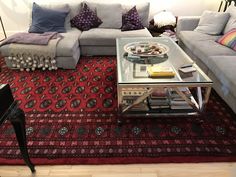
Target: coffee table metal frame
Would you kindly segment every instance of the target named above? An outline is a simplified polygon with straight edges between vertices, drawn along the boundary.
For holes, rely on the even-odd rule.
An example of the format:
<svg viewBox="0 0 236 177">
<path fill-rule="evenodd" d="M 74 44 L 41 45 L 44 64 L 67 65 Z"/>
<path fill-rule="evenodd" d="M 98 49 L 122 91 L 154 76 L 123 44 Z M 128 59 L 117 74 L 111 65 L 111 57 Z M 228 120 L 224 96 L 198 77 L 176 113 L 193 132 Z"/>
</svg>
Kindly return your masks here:
<svg viewBox="0 0 236 177">
<path fill-rule="evenodd" d="M 150 82 L 133 82 L 131 79 L 129 82 L 129 79 L 121 81 L 122 70 L 121 60 L 126 60 L 121 53 L 122 51 L 123 44 L 120 44 L 124 41 L 131 41 L 131 42 L 143 40 L 143 39 L 148 40 L 147 38 L 138 38 L 136 39 L 120 38 L 116 40 L 117 50 L 117 72 L 118 78 L 117 84 L 118 106 L 119 118 L 118 122 L 121 122 L 121 117 L 132 115 L 133 116 L 149 116 L 153 117 L 160 116 L 168 116 L 172 115 L 174 116 L 187 115 L 185 116 L 192 115 L 197 115 L 205 110 L 206 104 L 208 103 L 209 97 L 211 92 L 212 82 L 204 72 L 195 64 L 193 66 L 197 69 L 197 73 L 202 76 L 204 81 L 196 81 L 192 82 L 187 81 L 173 82 L 168 82 L 168 78 L 165 82 L 159 82 L 158 79 L 154 79 Z M 146 111 L 129 111 L 133 106 L 143 101 L 154 92 L 160 88 L 164 88 L 171 89 L 177 92 L 179 96 L 189 104 L 193 109 L 192 111 L 186 111 L 181 112 L 177 111 L 164 112 Z M 122 103 L 123 97 L 122 90 L 128 90 L 131 88 L 144 88 L 147 90 L 143 94 L 135 100 L 132 104 L 124 106 Z M 196 88 L 196 95 L 195 99 L 192 95 L 189 99 L 181 90 L 182 87 L 192 88 Z M 155 40 L 159 41 L 160 38 L 155 38 L 157 39 L 150 38 L 150 40 Z M 174 46 L 178 48 L 179 52 L 184 52 L 179 48 L 173 44 Z M 188 61 L 192 61 L 188 56 L 187 57 Z M 132 72 L 127 74 L 133 74 Z M 169 40 L 164 38 L 164 40 Z M 178 70 L 177 68 L 174 69 Z"/>
</svg>

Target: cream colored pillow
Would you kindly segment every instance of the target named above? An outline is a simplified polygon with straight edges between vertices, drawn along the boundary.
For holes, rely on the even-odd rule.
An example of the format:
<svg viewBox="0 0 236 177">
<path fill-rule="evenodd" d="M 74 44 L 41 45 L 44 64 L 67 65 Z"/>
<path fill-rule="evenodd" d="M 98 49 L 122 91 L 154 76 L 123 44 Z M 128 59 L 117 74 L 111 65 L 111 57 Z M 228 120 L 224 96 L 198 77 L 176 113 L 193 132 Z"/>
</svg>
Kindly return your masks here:
<svg viewBox="0 0 236 177">
<path fill-rule="evenodd" d="M 154 25 L 158 27 L 158 28 L 169 25 L 174 26 L 176 25 L 176 19 L 175 17 L 171 12 L 167 11 L 163 11 L 159 13 L 154 16 Z"/>
</svg>

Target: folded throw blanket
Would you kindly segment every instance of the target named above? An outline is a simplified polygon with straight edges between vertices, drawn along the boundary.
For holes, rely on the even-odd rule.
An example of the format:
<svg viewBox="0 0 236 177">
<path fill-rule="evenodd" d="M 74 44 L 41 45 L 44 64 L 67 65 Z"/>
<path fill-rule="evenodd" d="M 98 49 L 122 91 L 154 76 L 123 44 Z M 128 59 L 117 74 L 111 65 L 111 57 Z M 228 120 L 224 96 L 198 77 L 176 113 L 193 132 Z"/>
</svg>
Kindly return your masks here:
<svg viewBox="0 0 236 177">
<path fill-rule="evenodd" d="M 41 34 L 31 33 L 18 33 L 13 35 L 5 40 L 1 45 L 5 45 L 9 44 L 10 56 L 6 57 L 5 56 L 6 63 L 7 62 L 13 67 L 11 68 L 19 69 L 22 71 L 27 70 L 25 71 L 30 71 L 30 70 L 34 71 L 36 68 L 40 68 L 43 70 L 55 70 L 57 69 L 56 60 L 55 61 L 56 55 L 56 50 L 57 44 L 62 37 L 61 35 L 56 32 L 49 32 Z"/>
<path fill-rule="evenodd" d="M 9 37 L 3 41 L 0 45 L 1 46 L 8 44 L 14 43 L 23 44 L 28 44 L 43 45 L 47 45 L 50 39 L 55 39 L 62 36 L 59 33 L 55 32 L 36 33 L 31 33 L 21 32 L 22 33 L 17 33 Z"/>
</svg>

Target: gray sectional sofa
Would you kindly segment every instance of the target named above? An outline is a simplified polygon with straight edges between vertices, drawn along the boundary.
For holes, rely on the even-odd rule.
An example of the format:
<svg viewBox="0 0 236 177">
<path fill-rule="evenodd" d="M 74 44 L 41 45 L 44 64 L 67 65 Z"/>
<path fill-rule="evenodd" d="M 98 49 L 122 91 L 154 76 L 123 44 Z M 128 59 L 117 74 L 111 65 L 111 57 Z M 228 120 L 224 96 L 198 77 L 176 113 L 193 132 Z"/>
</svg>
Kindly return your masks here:
<svg viewBox="0 0 236 177">
<path fill-rule="evenodd" d="M 57 66 L 60 68 L 69 69 L 74 69 L 81 55 L 89 56 L 94 55 L 116 55 L 116 38 L 123 37 L 151 37 L 151 33 L 147 30 L 149 13 L 149 3 L 133 4 L 101 4 L 93 2 L 88 2 L 88 5 L 96 9 L 98 16 L 101 15 L 101 19 L 104 23 L 97 28 L 93 28 L 87 31 L 81 31 L 76 28 L 71 28 L 69 23 L 71 18 L 78 14 L 80 10 L 82 1 L 77 0 L 77 2 L 66 4 L 62 2 L 60 5 L 58 1 L 56 4 L 50 3 L 48 4 L 37 2 L 40 6 L 53 9 L 61 8 L 66 5 L 70 7 L 70 12 L 66 20 L 65 26 L 67 30 L 67 33 L 62 33 L 63 39 L 59 41 L 57 46 L 56 53 Z M 122 13 L 123 13 L 133 7 L 135 4 L 142 21 L 142 22 L 145 27 L 144 29 L 130 31 L 126 31 L 122 32 L 120 28 L 122 23 Z M 9 45 L 5 45 L 0 48 L 1 55 L 5 57 L 10 56 Z M 12 67 L 10 62 L 6 61 L 8 67 Z M 112 19 L 114 16 L 114 20 Z"/>
<path fill-rule="evenodd" d="M 236 67 L 236 51 L 235 51 L 216 42 L 217 39 L 223 35 L 210 35 L 195 31 L 194 30 L 198 25 L 200 17 L 180 17 L 177 24 L 177 35 L 179 40 L 179 44 L 184 50 L 203 70 L 213 81 L 213 87 L 216 91 L 227 103 L 232 109 L 236 113 Z M 230 13 L 229 21 L 234 29 L 236 26 L 236 7 L 231 6 L 227 12 Z"/>
</svg>

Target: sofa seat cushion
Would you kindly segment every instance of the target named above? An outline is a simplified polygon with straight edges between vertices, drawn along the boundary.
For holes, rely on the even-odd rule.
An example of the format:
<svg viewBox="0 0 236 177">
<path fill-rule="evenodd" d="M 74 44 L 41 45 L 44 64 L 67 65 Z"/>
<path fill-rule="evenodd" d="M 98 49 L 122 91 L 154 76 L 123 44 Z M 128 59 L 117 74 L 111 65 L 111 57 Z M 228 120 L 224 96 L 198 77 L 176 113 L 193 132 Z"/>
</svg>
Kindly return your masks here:
<svg viewBox="0 0 236 177">
<path fill-rule="evenodd" d="M 84 31 L 81 35 L 79 41 L 81 46 L 82 45 L 86 45 L 97 46 L 95 45 L 102 46 L 115 46 L 116 44 L 116 38 L 125 37 L 151 37 L 151 35 L 149 31 L 146 28 L 138 30 L 128 31 L 123 31 L 123 32 L 119 29 L 114 29 L 98 28 L 94 28 L 87 31 Z"/>
<path fill-rule="evenodd" d="M 204 64 L 208 66 L 208 61 L 210 56 L 218 56 L 227 55 L 231 56 L 235 55 L 236 52 L 229 48 L 219 44 L 216 42 L 215 41 L 220 37 L 218 36 L 209 35 L 193 31 L 181 31 L 180 34 L 181 41 L 183 42 L 185 46 L 186 46 L 191 50 L 193 54 L 199 58 Z"/>
<path fill-rule="evenodd" d="M 189 47 L 189 49 L 192 49 L 195 43 L 195 42 L 200 41 L 213 40 L 213 41 L 217 40 L 220 36 L 210 35 L 202 33 L 195 31 L 182 31 L 179 33 L 179 37 L 183 43 Z"/>
<path fill-rule="evenodd" d="M 236 74 L 235 70 L 236 66 L 236 54 L 235 52 L 235 56 L 213 56 L 209 58 L 209 60 L 208 65 L 210 69 L 222 84 L 222 90 L 224 90 L 224 95 L 228 94 L 228 92 L 231 92 L 236 98 Z"/>
<path fill-rule="evenodd" d="M 81 31 L 75 28 L 71 28 L 73 29 L 69 30 L 65 33 L 61 33 L 61 34 L 63 37 L 58 43 L 56 51 L 56 56 L 66 57 L 71 56 L 73 56 L 73 52 L 74 54 L 76 50 L 79 50 L 79 44 L 78 40 L 81 34 Z"/>
<path fill-rule="evenodd" d="M 196 42 L 192 51 L 194 55 L 198 57 L 200 59 L 208 66 L 208 58 L 211 56 L 235 56 L 236 54 L 236 52 L 235 51 L 216 42 L 212 40 L 209 40 L 205 41 L 198 41 Z"/>
</svg>

